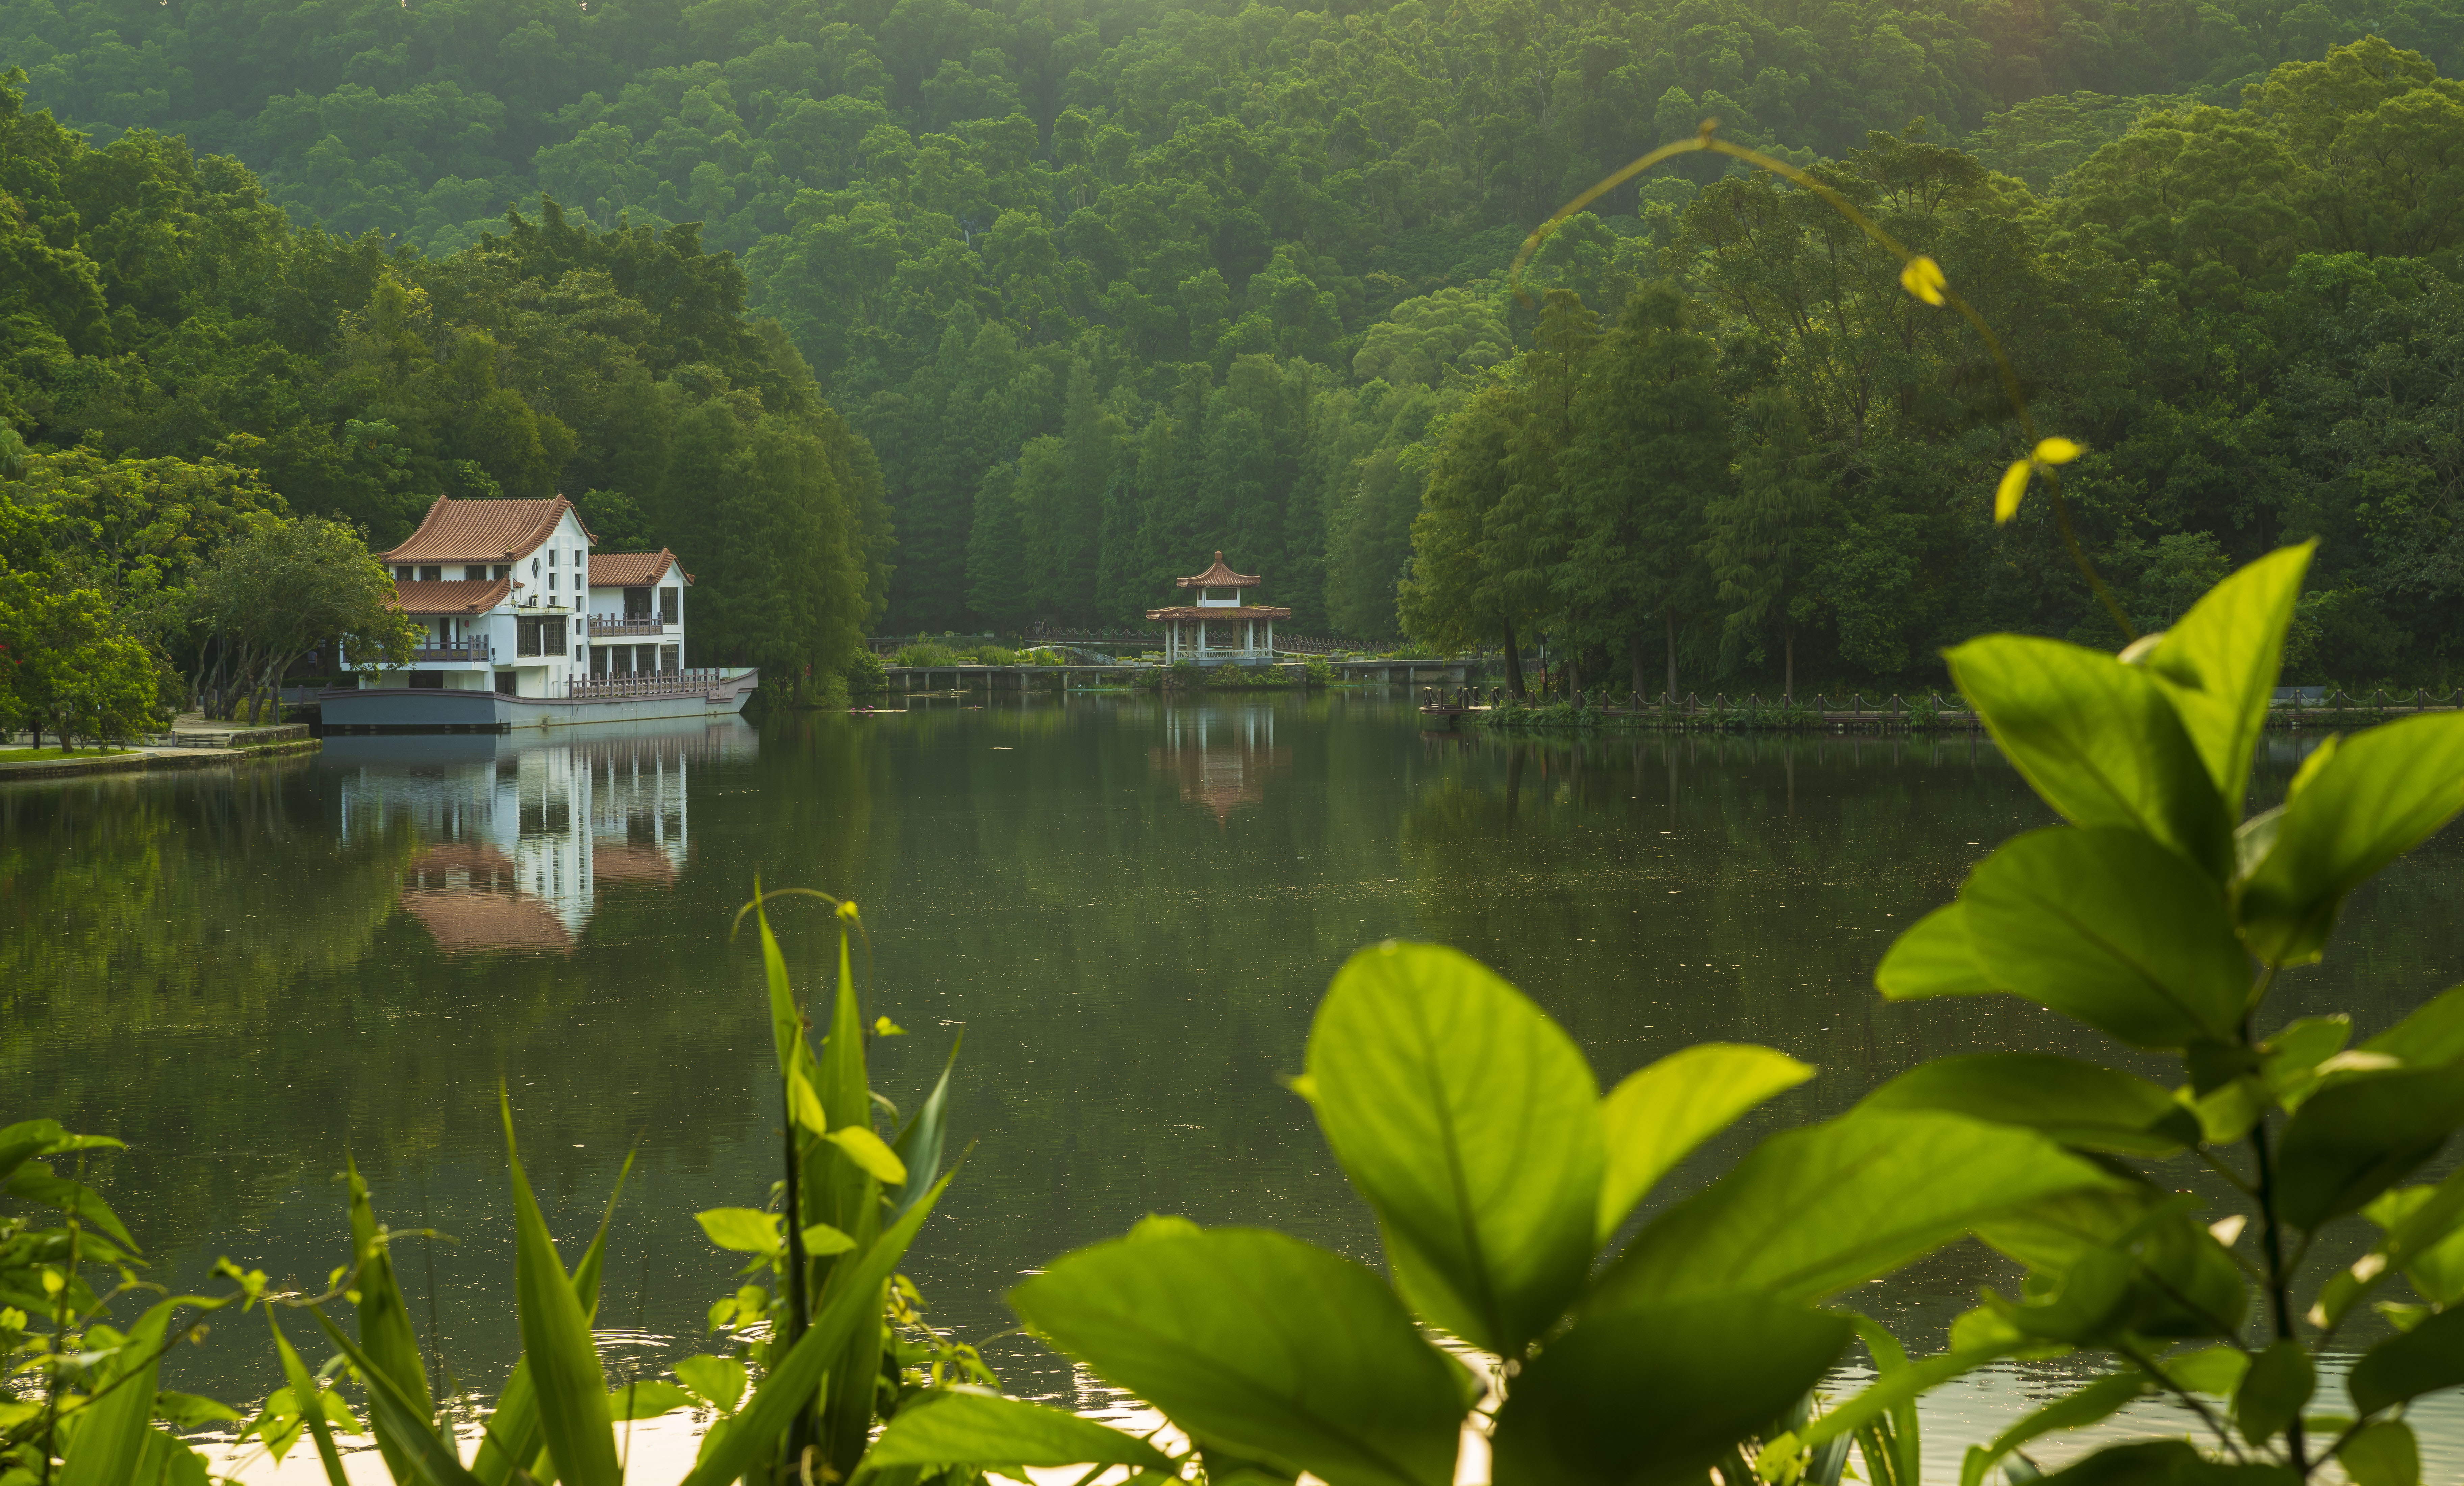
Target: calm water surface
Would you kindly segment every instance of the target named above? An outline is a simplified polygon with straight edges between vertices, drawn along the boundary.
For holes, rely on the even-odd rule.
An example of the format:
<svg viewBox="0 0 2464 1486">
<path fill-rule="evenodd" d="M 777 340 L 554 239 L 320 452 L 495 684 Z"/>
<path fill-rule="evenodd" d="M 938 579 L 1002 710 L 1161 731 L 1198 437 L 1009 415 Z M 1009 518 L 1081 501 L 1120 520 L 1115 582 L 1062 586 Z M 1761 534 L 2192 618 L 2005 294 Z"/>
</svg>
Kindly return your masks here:
<svg viewBox="0 0 2464 1486">
<path fill-rule="evenodd" d="M 855 897 L 873 936 L 870 1003 L 911 1031 L 875 1046 L 876 1084 L 903 1104 L 922 1093 L 963 1026 L 954 1125 L 973 1152 L 910 1265 L 942 1326 L 982 1341 L 1015 1391 L 1100 1404 L 1101 1391 L 1007 1330 L 1001 1292 L 1052 1256 L 1156 1212 L 1277 1227 L 1375 1263 L 1375 1230 L 1280 1076 L 1298 1071 L 1311 1008 L 1347 953 L 1387 935 L 1448 941 L 1498 967 L 1571 1028 L 1606 1083 L 1691 1041 L 1757 1040 L 1822 1066 L 1823 1074 L 1699 1156 L 1661 1200 L 1727 1166 L 1771 1129 L 1834 1113 L 1922 1058 L 2012 1046 L 2111 1057 L 2093 1036 L 2012 999 L 1884 1007 L 1868 979 L 1882 948 L 2001 839 L 2050 818 L 1989 746 L 1972 740 L 1654 738 L 1536 743 L 1421 732 L 1410 706 L 1380 692 L 1248 702 L 1096 698 L 650 732 L 329 739 L 320 757 L 240 773 L 0 787 L 0 1121 L 43 1114 L 130 1141 L 102 1180 L 173 1284 L 198 1284 L 218 1254 L 312 1283 L 347 1257 L 339 1169 L 355 1158 L 390 1223 L 451 1235 L 396 1251 L 414 1311 L 458 1387 L 485 1398 L 512 1365 L 511 1242 L 495 1091 L 509 1086 L 529 1169 L 561 1240 L 578 1254 L 629 1147 L 640 1158 L 612 1239 L 602 1335 L 612 1360 L 649 1366 L 701 1349 L 702 1315 L 735 1281 L 689 1214 L 767 1200 L 778 1122 L 755 950 L 727 929 L 756 877 Z M 2277 1013 L 2351 1008 L 2365 1037 L 2464 974 L 2464 884 L 2453 832 L 2356 897 L 2336 957 L 2287 981 Z M 1928 1351 L 1981 1283 L 2013 1284 L 2010 1266 L 1969 1245 L 1851 1298 Z M 1929 1453 L 1955 1479 L 1957 1450 L 2065 1384 L 2060 1365 L 2001 1369 L 1936 1396 Z M 275 1375 L 253 1326 L 236 1324 L 181 1357 L 168 1386 L 253 1400 Z M 792 964 L 818 978 L 830 950 L 822 914 L 788 907 L 780 917 Z M 2464 1418 L 2438 1410 L 2429 1464 L 2464 1465 Z M 2299 746 L 2277 739 L 2257 788 L 2279 794 Z"/>
</svg>

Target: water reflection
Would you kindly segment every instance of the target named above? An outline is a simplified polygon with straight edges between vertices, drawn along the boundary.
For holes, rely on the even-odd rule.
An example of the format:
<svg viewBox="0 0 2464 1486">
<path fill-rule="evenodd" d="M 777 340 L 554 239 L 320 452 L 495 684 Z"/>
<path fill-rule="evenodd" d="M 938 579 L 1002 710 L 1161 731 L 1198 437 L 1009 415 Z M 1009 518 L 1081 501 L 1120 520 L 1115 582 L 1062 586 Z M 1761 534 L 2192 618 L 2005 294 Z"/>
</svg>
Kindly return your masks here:
<svg viewBox="0 0 2464 1486">
<path fill-rule="evenodd" d="M 606 729 L 546 744 L 506 735 L 402 735 L 339 737 L 329 741 L 323 763 L 341 772 L 338 829 L 343 842 L 409 833 L 422 843 L 402 869 L 398 902 L 448 956 L 501 950 L 570 955 L 595 910 L 600 888 L 639 885 L 671 889 L 689 858 L 689 776 L 699 762 L 750 759 L 758 750 L 758 733 L 734 717 L 725 723 L 685 732 L 652 726 L 611 735 Z"/>
<path fill-rule="evenodd" d="M 1275 746 L 1275 711 L 1269 704 L 1231 707 L 1203 705 L 1168 708 L 1162 716 L 1159 744 L 1149 752 L 1151 768 L 1176 780 L 1182 802 L 1211 808 L 1220 825 L 1237 806 L 1264 802 L 1268 775 L 1291 767 L 1291 749 Z"/>
</svg>

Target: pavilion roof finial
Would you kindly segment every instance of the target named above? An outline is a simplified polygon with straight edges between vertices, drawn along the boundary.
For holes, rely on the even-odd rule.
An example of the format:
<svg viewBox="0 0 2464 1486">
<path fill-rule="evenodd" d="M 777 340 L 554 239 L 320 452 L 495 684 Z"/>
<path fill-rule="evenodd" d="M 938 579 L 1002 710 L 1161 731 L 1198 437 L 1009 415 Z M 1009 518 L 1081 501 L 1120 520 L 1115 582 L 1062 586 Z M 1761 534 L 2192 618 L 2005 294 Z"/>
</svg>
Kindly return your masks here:
<svg viewBox="0 0 2464 1486">
<path fill-rule="evenodd" d="M 1259 586 L 1263 580 L 1261 576 L 1237 574 L 1226 565 L 1221 551 L 1217 551 L 1210 569 L 1198 575 L 1177 579 L 1174 583 L 1180 588 L 1243 588 Z"/>
</svg>

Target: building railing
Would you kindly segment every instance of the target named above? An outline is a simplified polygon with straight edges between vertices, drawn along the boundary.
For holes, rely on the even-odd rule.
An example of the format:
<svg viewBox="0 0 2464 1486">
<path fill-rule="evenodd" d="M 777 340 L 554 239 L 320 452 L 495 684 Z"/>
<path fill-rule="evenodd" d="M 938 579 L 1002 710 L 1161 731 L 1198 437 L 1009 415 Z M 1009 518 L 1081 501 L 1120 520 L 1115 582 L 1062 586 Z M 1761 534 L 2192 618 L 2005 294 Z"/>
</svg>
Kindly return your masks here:
<svg viewBox="0 0 2464 1486">
<path fill-rule="evenodd" d="M 440 645 L 425 645 L 414 647 L 410 656 L 413 663 L 492 663 L 494 659 L 492 642 L 486 636 L 474 636 L 465 640 Z"/>
<path fill-rule="evenodd" d="M 740 672 L 719 669 L 686 669 L 602 676 L 568 681 L 566 695 L 572 700 L 613 700 L 664 697 L 707 693 L 722 685 Z"/>
<path fill-rule="evenodd" d="M 634 616 L 592 615 L 589 619 L 589 631 L 592 637 L 628 635 L 656 636 L 662 634 L 667 625 L 658 616 Z"/>
</svg>

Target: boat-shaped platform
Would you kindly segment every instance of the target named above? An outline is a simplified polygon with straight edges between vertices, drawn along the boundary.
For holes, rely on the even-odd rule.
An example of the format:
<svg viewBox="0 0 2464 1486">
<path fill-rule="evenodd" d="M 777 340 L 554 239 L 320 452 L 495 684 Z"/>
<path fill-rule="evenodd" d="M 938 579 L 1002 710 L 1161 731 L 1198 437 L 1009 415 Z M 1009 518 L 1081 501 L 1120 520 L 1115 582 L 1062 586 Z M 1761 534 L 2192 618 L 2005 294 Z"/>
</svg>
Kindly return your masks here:
<svg viewBox="0 0 2464 1486">
<path fill-rule="evenodd" d="M 726 716 L 741 712 L 758 684 L 758 670 L 664 672 L 639 678 L 615 678 L 574 684 L 567 697 L 522 696 L 495 691 L 406 688 L 331 688 L 316 693 L 326 733 L 421 732 L 505 732 L 519 729 Z"/>
</svg>

